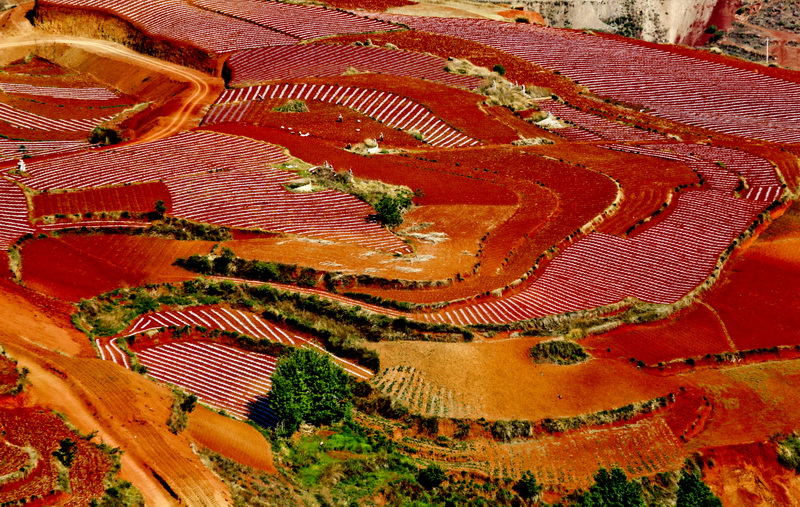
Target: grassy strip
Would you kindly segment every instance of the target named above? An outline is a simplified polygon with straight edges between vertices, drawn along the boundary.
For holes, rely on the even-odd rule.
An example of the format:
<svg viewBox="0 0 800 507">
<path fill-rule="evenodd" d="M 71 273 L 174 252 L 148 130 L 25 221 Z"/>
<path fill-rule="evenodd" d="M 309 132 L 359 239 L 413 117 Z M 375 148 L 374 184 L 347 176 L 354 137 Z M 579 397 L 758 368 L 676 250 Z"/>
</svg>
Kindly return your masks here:
<svg viewBox="0 0 800 507">
<path fill-rule="evenodd" d="M 226 303 L 246 311 L 261 312 L 264 319 L 319 338 L 330 352 L 345 358 L 355 360 L 363 366 L 377 371 L 379 364 L 377 354 L 363 345 L 365 341 L 405 340 L 409 339 L 447 341 L 472 340 L 472 333 L 454 325 L 426 323 L 376 314 L 357 307 L 317 297 L 275 289 L 267 285 L 257 286 L 241 285 L 228 281 L 217 283 L 204 278 L 176 284 L 153 285 L 132 289 L 120 289 L 77 303 L 78 310 L 73 316 L 73 323 L 90 336 L 112 336 L 123 331 L 139 316 L 167 307 L 186 307 Z"/>
<path fill-rule="evenodd" d="M 630 404 L 619 408 L 571 417 L 559 418 L 554 419 L 548 418 L 542 420 L 539 424 L 545 431 L 552 433 L 561 433 L 578 429 L 582 427 L 609 424 L 620 421 L 626 421 L 636 416 L 652 412 L 666 406 L 675 399 L 673 394 L 666 397 L 660 397 L 650 400 Z"/>
<path fill-rule="evenodd" d="M 198 399 L 195 394 L 188 394 L 178 387 L 172 386 L 173 400 L 172 408 L 170 416 L 167 422 L 167 425 L 172 433 L 177 434 L 185 430 L 188 426 L 188 414 L 194 410 Z"/>
<path fill-rule="evenodd" d="M 236 256 L 234 252 L 228 248 L 223 248 L 218 254 L 215 249 L 208 255 L 195 254 L 187 258 L 177 258 L 174 264 L 186 270 L 200 274 L 236 277 L 257 281 L 293 284 L 303 287 L 311 287 L 324 288 L 330 292 L 339 293 L 345 288 L 362 287 L 378 287 L 386 289 L 402 289 L 445 286 L 450 284 L 452 280 L 415 281 L 399 279 L 390 279 L 368 275 L 356 275 L 335 271 L 318 270 L 310 267 L 301 267 L 297 265 L 244 259 Z M 356 293 L 345 292 L 348 294 L 356 294 L 359 299 L 372 298 L 381 306 L 405 310 L 410 310 L 420 306 L 409 303 L 395 302 Z"/>
</svg>

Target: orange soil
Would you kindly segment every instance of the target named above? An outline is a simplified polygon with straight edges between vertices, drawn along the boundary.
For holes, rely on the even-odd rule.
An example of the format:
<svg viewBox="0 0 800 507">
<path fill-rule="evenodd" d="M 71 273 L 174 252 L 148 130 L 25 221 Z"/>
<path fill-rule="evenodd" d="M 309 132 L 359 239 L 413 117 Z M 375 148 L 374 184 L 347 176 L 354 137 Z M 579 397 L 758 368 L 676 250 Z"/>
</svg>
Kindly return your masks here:
<svg viewBox="0 0 800 507">
<path fill-rule="evenodd" d="M 85 236 L 69 235 L 59 238 L 53 237 L 29 242 L 22 248 L 22 279 L 27 286 L 42 293 L 68 301 L 76 301 L 121 287 L 134 287 L 149 283 L 175 282 L 192 279 L 197 275 L 171 265 L 179 257 L 187 257 L 195 253 L 208 253 L 213 242 L 191 241 L 178 241 L 151 237 L 116 235 L 93 235 Z"/>
<path fill-rule="evenodd" d="M 527 19 L 531 23 L 532 23 L 544 26 L 546 23 L 542 15 L 536 12 L 532 11 L 512 9 L 498 12 L 497 14 L 504 17 L 516 20 L 516 19 L 521 18 Z"/>
<path fill-rule="evenodd" d="M 595 358 L 581 364 L 569 366 L 546 364 L 533 364 L 528 357 L 529 348 L 543 339 L 533 337 L 473 343 L 393 342 L 370 344 L 380 354 L 382 369 L 407 364 L 421 371 L 428 380 L 464 396 L 465 402 L 475 408 L 474 418 L 484 417 L 490 420 L 505 419 L 539 420 L 544 418 L 569 416 L 623 406 L 635 401 L 643 401 L 676 392 L 682 381 L 678 379 L 652 376 L 623 361 Z"/>
<path fill-rule="evenodd" d="M 242 422 L 223 416 L 204 407 L 200 406 L 190 414 L 187 435 L 199 444 L 240 463 L 266 472 L 273 473 L 277 471 L 272 460 L 271 446 L 264 436 L 256 429 Z"/>
<path fill-rule="evenodd" d="M 509 217 L 516 208 L 512 206 L 431 205 L 418 207 L 406 214 L 404 224 L 397 230 L 421 234 L 444 233 L 447 239 L 439 243 L 413 238 L 414 254 L 400 257 L 381 253 L 351 245 L 288 237 L 270 237 L 234 240 L 222 243 L 221 247 L 230 247 L 239 257 L 291 264 L 296 263 L 326 271 L 340 271 L 346 273 L 366 273 L 378 277 L 414 280 L 446 279 L 455 277 L 459 273 L 466 275 L 472 273 L 481 244 L 480 240 L 485 231 L 491 231 Z"/>
<path fill-rule="evenodd" d="M 592 336 L 580 342 L 584 345 L 596 350 L 598 354 L 609 357 L 625 359 L 635 358 L 650 365 L 682 358 L 696 357 L 728 351 L 732 349 L 718 319 L 709 308 L 703 305 L 695 305 L 663 321 L 639 325 L 625 326 L 602 335 Z"/>
<path fill-rule="evenodd" d="M 744 505 L 756 507 L 764 507 L 776 505 L 800 505 L 800 476 L 778 464 L 775 446 L 770 443 L 752 443 L 701 450 L 704 466 L 703 481 L 720 497 L 723 505 Z"/>
<path fill-rule="evenodd" d="M 0 282 L 0 307 L 15 309 L 5 314 L 0 324 L 0 341 L 8 352 L 19 361 L 19 367 L 28 367 L 32 384 L 26 395 L 31 404 L 43 405 L 66 414 L 70 422 L 85 434 L 98 429 L 98 440 L 125 451 L 122 460 L 122 477 L 134 483 L 142 492 L 147 503 L 153 505 L 172 505 L 178 503 L 167 490 L 164 483 L 186 503 L 219 505 L 231 501 L 227 489 L 205 468 L 191 449 L 187 437 L 173 435 L 163 427 L 171 406 L 171 396 L 168 390 L 116 365 L 96 359 L 87 339 L 70 325 L 66 312 L 61 305 L 30 293 L 8 282 Z M 155 473 L 166 483 L 159 482 Z"/>
</svg>

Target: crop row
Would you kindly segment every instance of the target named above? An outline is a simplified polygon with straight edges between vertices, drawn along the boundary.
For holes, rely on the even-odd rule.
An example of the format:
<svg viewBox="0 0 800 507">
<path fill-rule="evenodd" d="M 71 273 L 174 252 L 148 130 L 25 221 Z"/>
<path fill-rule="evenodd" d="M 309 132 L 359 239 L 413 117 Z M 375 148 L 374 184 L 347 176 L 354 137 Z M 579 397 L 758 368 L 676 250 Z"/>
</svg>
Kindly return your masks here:
<svg viewBox="0 0 800 507">
<path fill-rule="evenodd" d="M 73 152 L 88 148 L 92 146 L 87 141 L 27 141 L 23 142 L 0 139 L 0 162 L 3 162 L 21 158 L 26 156 L 33 157 Z"/>
<path fill-rule="evenodd" d="M 151 181 L 197 173 L 230 169 L 237 167 L 261 167 L 286 161 L 287 157 L 280 149 L 272 145 L 244 138 L 206 132 L 186 132 L 157 141 L 61 156 L 45 160 L 30 161 L 26 166 L 30 177 L 23 178 L 26 186 L 40 190 L 81 188 Z"/>
<path fill-rule="evenodd" d="M 800 85 L 754 72 L 675 53 L 596 35 L 521 24 L 511 24 L 487 20 L 429 18 L 384 14 L 378 14 L 378 18 L 403 23 L 416 29 L 478 42 L 563 74 L 600 95 L 647 108 L 649 114 L 730 134 L 779 142 L 793 143 L 800 142 Z"/>
<path fill-rule="evenodd" d="M 268 230 L 358 244 L 364 247 L 398 253 L 410 253 L 410 247 L 369 217 L 375 213 L 372 207 L 355 197 L 338 191 L 324 190 L 308 193 L 291 192 L 282 187 L 293 179 L 294 173 L 275 169 L 265 168 L 261 169 L 241 169 L 166 180 L 166 184 L 172 197 L 172 213 L 183 218 L 203 222 L 239 228 Z"/>
<path fill-rule="evenodd" d="M 14 243 L 20 236 L 34 232 L 28 220 L 27 203 L 26 198 L 21 188 L 6 179 L 0 178 L 0 248 L 5 250 Z"/>
<path fill-rule="evenodd" d="M 282 329 L 253 314 L 237 310 L 231 310 L 220 307 L 198 307 L 193 309 L 163 311 L 148 314 L 138 318 L 124 334 L 128 336 L 146 331 L 174 326 L 200 326 L 205 328 L 232 331 L 257 338 L 283 343 L 304 348 L 311 348 L 327 354 L 325 350 L 317 344 L 297 335 L 291 335 Z M 366 378 L 372 375 L 370 371 L 343 359 L 331 355 L 332 359 L 342 366 L 347 371 L 358 378 Z"/>
<path fill-rule="evenodd" d="M 0 120 L 18 128 L 42 130 L 47 131 L 70 132 L 88 132 L 102 123 L 111 120 L 114 116 L 108 116 L 99 118 L 83 119 L 52 119 L 9 106 L 8 104 L 0 103 Z"/>
<path fill-rule="evenodd" d="M 18 83 L 0 83 L 0 90 L 6 93 L 31 95 L 64 99 L 101 101 L 104 100 L 112 100 L 118 98 L 117 94 L 105 88 L 99 87 L 69 88 L 55 87 L 45 86 L 47 87 Z"/>
<path fill-rule="evenodd" d="M 255 0 L 238 0 L 234 2 L 223 0 L 194 0 L 193 4 L 199 7 L 251 22 L 303 40 L 342 34 L 360 33 L 393 30 L 397 30 L 396 26 L 380 21 L 357 16 L 351 13 L 309 5 L 295 5 L 279 2 Z"/>
<path fill-rule="evenodd" d="M 279 46 L 247 50 L 235 54 L 225 62 L 231 73 L 230 86 L 241 86 L 266 81 L 271 81 L 343 75 L 351 68 L 361 72 L 379 73 L 425 79 L 435 82 L 472 89 L 480 85 L 482 79 L 472 76 L 454 74 L 444 71 L 446 61 L 442 58 L 426 54 L 375 47 L 327 45 L 299 45 L 297 46 Z"/>
<path fill-rule="evenodd" d="M 276 359 L 269 355 L 242 351 L 234 347 L 219 344 L 198 342 L 182 342 L 157 346 L 140 351 L 138 355 L 140 362 L 147 367 L 149 374 L 159 380 L 177 385 L 197 395 L 200 400 L 217 408 L 222 409 L 239 419 L 251 419 L 262 424 L 274 424 L 276 419 L 263 400 L 271 387 L 271 376 L 276 366 Z"/>
<path fill-rule="evenodd" d="M 617 123 L 598 116 L 575 109 L 551 99 L 537 102 L 541 109 L 563 120 L 573 124 L 580 129 L 603 138 L 615 141 L 658 141 L 667 139 L 662 135 L 634 128 L 630 126 Z M 579 134 L 571 131 L 566 137 L 571 140 L 584 140 L 578 138 Z"/>
<path fill-rule="evenodd" d="M 644 231 L 626 239 L 602 233 L 591 233 L 568 247 L 551 262 L 536 280 L 520 293 L 508 298 L 429 315 L 430 320 L 460 324 L 511 322 L 612 304 L 631 296 L 650 303 L 671 304 L 685 296 L 712 273 L 720 255 L 740 233 L 747 228 L 767 205 L 765 201 L 737 198 L 732 191 L 739 181 L 734 171 L 757 178 L 766 161 L 759 164 L 750 158 L 739 168 L 734 162 L 744 156 L 723 148 L 709 148 L 690 155 L 683 151 L 696 150 L 695 146 L 672 144 L 649 148 L 634 146 L 616 148 L 644 154 L 657 153 L 664 157 L 683 161 L 698 171 L 710 185 L 709 189 L 687 191 L 678 195 L 666 217 Z M 726 159 L 731 165 L 711 163 Z"/>
<path fill-rule="evenodd" d="M 103 211 L 115 211 L 146 212 L 153 211 L 155 201 L 160 200 L 165 201 L 170 209 L 168 189 L 160 182 L 91 189 L 82 191 L 59 193 L 43 193 L 33 196 L 33 208 L 35 217 L 60 214 L 68 215 L 72 214 Z"/>
<path fill-rule="evenodd" d="M 98 10 L 107 12 L 128 21 L 147 34 L 182 41 L 207 51 L 215 53 L 223 53 L 263 46 L 294 44 L 298 42 L 297 38 L 242 20 L 234 19 L 192 6 L 181 0 L 138 0 L 134 2 L 127 0 L 42 0 L 37 5 Z"/>
<path fill-rule="evenodd" d="M 331 85 L 288 83 L 276 85 L 265 85 L 224 91 L 204 121 L 207 124 L 231 121 L 231 116 L 239 112 L 237 108 L 226 107 L 225 104 L 276 98 L 284 98 L 304 100 L 316 100 L 333 103 L 353 109 L 395 128 L 409 132 L 419 132 L 427 143 L 441 147 L 461 147 L 479 145 L 478 141 L 467 136 L 451 127 L 432 113 L 423 105 L 405 97 L 393 93 L 365 88 Z"/>
</svg>

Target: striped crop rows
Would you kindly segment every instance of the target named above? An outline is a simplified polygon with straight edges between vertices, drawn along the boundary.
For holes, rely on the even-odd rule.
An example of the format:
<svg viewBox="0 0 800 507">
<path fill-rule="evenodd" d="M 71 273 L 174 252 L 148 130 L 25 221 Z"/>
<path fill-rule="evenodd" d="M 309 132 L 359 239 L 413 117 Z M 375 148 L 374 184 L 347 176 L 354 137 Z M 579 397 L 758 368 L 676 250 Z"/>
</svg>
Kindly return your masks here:
<svg viewBox="0 0 800 507">
<path fill-rule="evenodd" d="M 266 404 L 266 395 L 271 388 L 271 377 L 276 367 L 276 359 L 269 355 L 243 351 L 233 347 L 214 343 L 194 342 L 183 342 L 162 345 L 146 349 L 137 354 L 139 360 L 148 370 L 148 374 L 161 381 L 177 385 L 197 395 L 201 401 L 216 408 L 224 410 L 238 419 L 250 419 L 262 425 L 272 425 L 278 421 Z"/>
<path fill-rule="evenodd" d="M 425 316 L 431 320 L 459 324 L 511 322 L 609 305 L 632 296 L 649 303 L 668 304 L 676 302 L 700 284 L 712 273 L 720 255 L 755 219 L 768 205 L 769 200 L 736 197 L 733 191 L 739 182 L 738 173 L 776 197 L 781 189 L 774 174 L 767 174 L 768 163 L 756 157 L 728 149 L 690 145 L 671 144 L 648 147 L 614 145 L 609 148 L 683 161 L 702 175 L 706 183 L 705 189 L 685 191 L 677 196 L 672 207 L 663 219 L 641 232 L 624 239 L 608 234 L 593 232 L 568 247 L 551 262 L 536 280 L 520 293 L 508 298 Z"/>
<path fill-rule="evenodd" d="M 243 19 L 297 38 L 304 40 L 341 34 L 362 33 L 379 31 L 396 30 L 396 26 L 377 20 L 360 17 L 350 13 L 308 5 L 295 5 L 278 2 L 258 0 L 238 0 L 234 2 L 223 0 L 193 0 L 194 5 L 216 12 L 222 13 L 236 18 Z"/>
<path fill-rule="evenodd" d="M 670 52 L 588 34 L 529 25 L 513 24 L 484 20 L 425 18 L 385 14 L 378 14 L 381 19 L 405 23 L 413 28 L 439 34 L 455 36 L 487 45 L 552 70 L 556 70 L 587 87 L 594 93 L 632 104 L 639 104 L 649 109 L 648 114 L 730 134 L 778 142 L 800 143 L 800 84 L 790 82 L 753 72 Z"/>
<path fill-rule="evenodd" d="M 238 109 L 250 101 L 271 98 L 282 98 L 306 100 L 316 100 L 332 103 L 353 109 L 395 128 L 409 132 L 416 131 L 421 133 L 425 141 L 433 146 L 446 147 L 478 146 L 479 142 L 454 129 L 433 114 L 424 106 L 407 98 L 388 92 L 363 88 L 327 85 L 288 83 L 285 84 L 256 86 L 225 91 L 203 121 L 207 124 L 219 123 L 230 121 L 242 112 Z"/>
<path fill-rule="evenodd" d="M 588 113 L 580 111 L 551 99 L 538 102 L 540 109 L 576 126 L 578 129 L 569 129 L 557 130 L 556 133 L 563 134 L 567 139 L 577 141 L 605 139 L 616 141 L 656 141 L 667 139 L 659 134 L 638 129 L 625 125 Z M 582 136 L 583 131 L 588 135 Z"/>
<path fill-rule="evenodd" d="M 27 165 L 27 171 L 31 176 L 23 178 L 25 185 L 38 190 L 83 188 L 130 183 L 154 181 L 166 178 L 238 167 L 262 167 L 288 160 L 282 151 L 273 145 L 242 138 L 206 132 L 185 132 L 162 140 L 114 148 L 61 156 L 46 160 L 30 161 Z"/>
<path fill-rule="evenodd" d="M 104 100 L 112 100 L 118 98 L 117 94 L 105 88 L 97 87 L 72 88 L 52 87 L 47 87 L 16 83 L 0 83 L 0 90 L 6 93 L 31 95 L 64 99 L 101 101 Z"/>
<path fill-rule="evenodd" d="M 34 232 L 30 224 L 28 218 L 27 200 L 21 188 L 4 178 L 0 178 L 0 249 L 5 250 L 14 243 L 20 236 Z"/>
<path fill-rule="evenodd" d="M 0 139 L 0 162 L 4 162 L 21 158 L 26 155 L 33 157 L 78 151 L 93 146 L 85 141 L 27 141 L 23 142 Z"/>
<path fill-rule="evenodd" d="M 47 6 L 89 9 L 105 11 L 128 21 L 147 34 L 186 42 L 201 49 L 215 53 L 225 53 L 233 51 L 271 45 L 284 45 L 297 43 L 298 39 L 252 23 L 216 14 L 200 8 L 194 7 L 180 0 L 40 0 L 38 6 Z"/>
<path fill-rule="evenodd" d="M 166 184 L 172 197 L 172 214 L 192 220 L 238 228 L 257 229 L 295 234 L 315 238 L 353 243 L 369 248 L 396 253 L 411 253 L 410 247 L 369 217 L 375 213 L 372 207 L 355 197 L 338 191 L 326 190 L 309 193 L 293 193 L 283 187 L 295 177 L 294 173 L 271 168 L 255 169 L 240 168 L 227 171 L 166 180 Z"/>
<path fill-rule="evenodd" d="M 231 72 L 230 86 L 240 86 L 262 82 L 317 77 L 336 76 L 344 74 L 351 67 L 359 71 L 420 78 L 448 85 L 473 89 L 480 85 L 481 79 L 476 77 L 449 73 L 444 70 L 446 63 L 444 59 L 430 55 L 377 47 L 322 45 L 301 45 L 262 48 L 244 51 L 234 54 L 226 63 Z"/>
<path fill-rule="evenodd" d="M 51 119 L 13 107 L 4 103 L 0 103 L 0 120 L 8 123 L 18 128 L 48 131 L 77 132 L 90 131 L 102 123 L 111 120 L 114 116 L 108 116 L 99 118 L 85 119 Z"/>
<path fill-rule="evenodd" d="M 355 364 L 330 354 L 317 344 L 297 335 L 290 335 L 280 328 L 251 313 L 235 310 L 229 310 L 222 307 L 196 307 L 191 309 L 164 311 L 151 313 L 138 318 L 124 334 L 126 336 L 167 327 L 194 326 L 201 326 L 210 329 L 233 331 L 253 337 L 305 348 L 310 348 L 329 355 L 349 373 L 360 378 L 367 378 L 372 376 L 372 372 Z"/>
</svg>

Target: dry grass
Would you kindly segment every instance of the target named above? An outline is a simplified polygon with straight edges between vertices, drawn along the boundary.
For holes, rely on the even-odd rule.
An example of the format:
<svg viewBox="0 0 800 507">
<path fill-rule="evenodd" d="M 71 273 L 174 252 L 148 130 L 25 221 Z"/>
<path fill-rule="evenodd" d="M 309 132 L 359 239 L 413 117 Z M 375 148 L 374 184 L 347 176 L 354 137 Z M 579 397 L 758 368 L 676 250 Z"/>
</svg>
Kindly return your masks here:
<svg viewBox="0 0 800 507">
<path fill-rule="evenodd" d="M 542 87 L 513 84 L 496 72 L 487 68 L 478 66 L 465 59 L 449 58 L 445 70 L 453 74 L 468 75 L 483 78 L 485 82 L 477 91 L 487 97 L 486 104 L 492 106 L 503 106 L 518 111 L 536 108 L 535 99 L 550 96 L 550 90 Z"/>
</svg>

